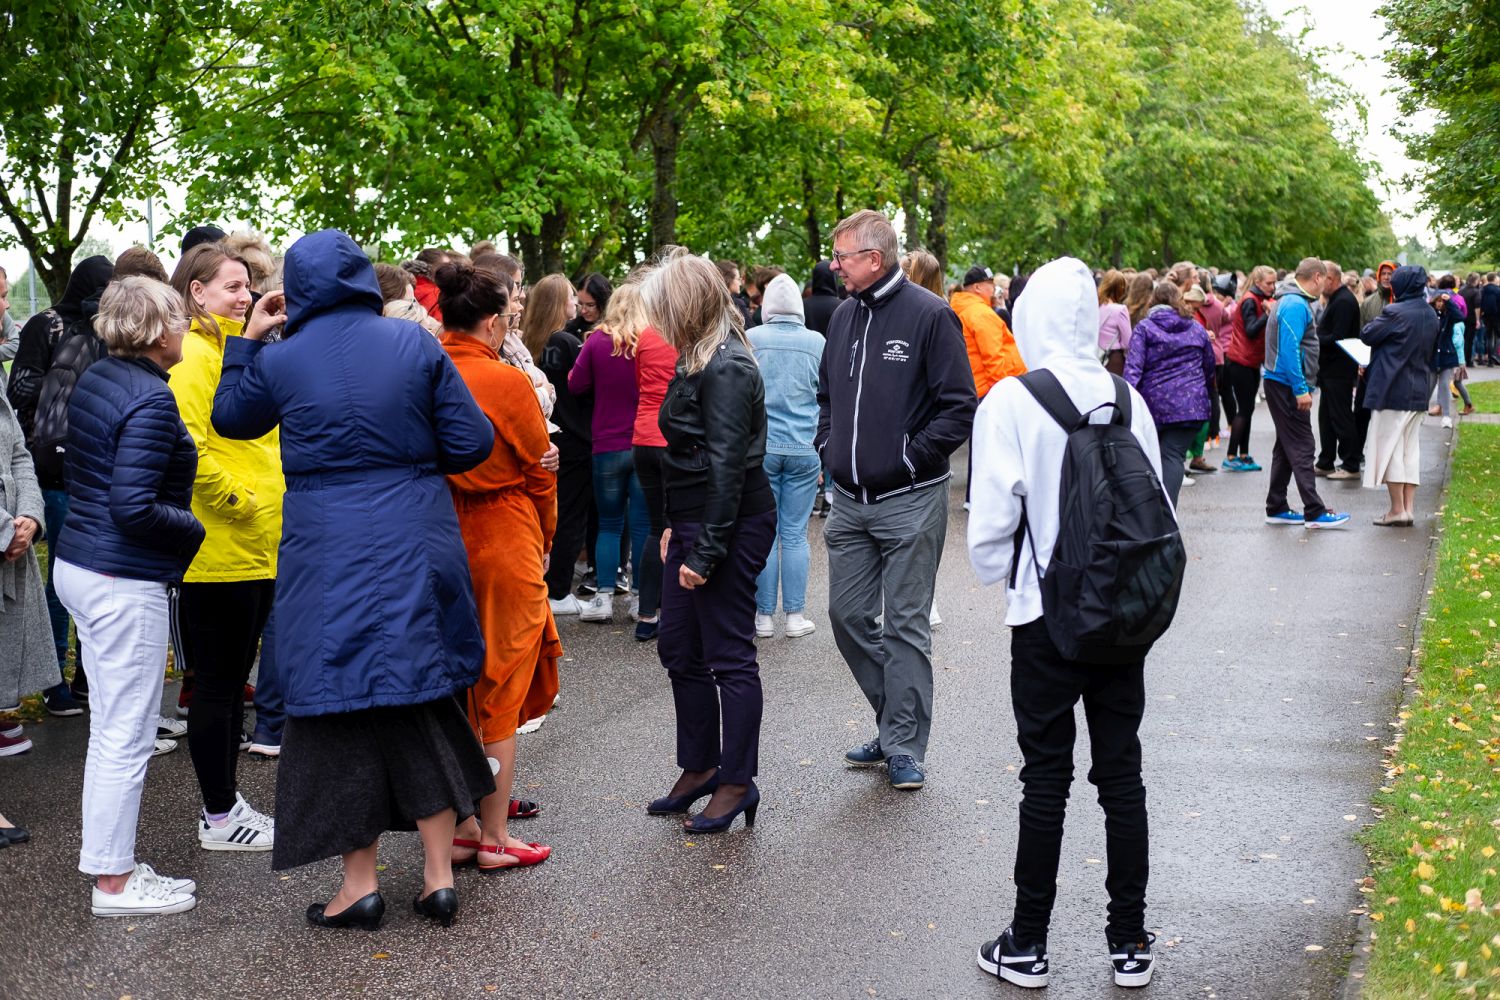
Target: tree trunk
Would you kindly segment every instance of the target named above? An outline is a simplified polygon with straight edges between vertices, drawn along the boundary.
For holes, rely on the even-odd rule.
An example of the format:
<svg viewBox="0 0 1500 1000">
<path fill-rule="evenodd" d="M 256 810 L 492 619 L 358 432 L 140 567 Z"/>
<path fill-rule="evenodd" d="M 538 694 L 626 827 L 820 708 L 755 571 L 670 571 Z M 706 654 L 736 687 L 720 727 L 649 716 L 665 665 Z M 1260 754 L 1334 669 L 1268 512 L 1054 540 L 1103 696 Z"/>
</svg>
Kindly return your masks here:
<svg viewBox="0 0 1500 1000">
<path fill-rule="evenodd" d="M 948 265 L 948 245 L 946 231 L 946 221 L 948 209 L 948 186 L 946 180 L 940 177 L 934 186 L 927 227 L 927 249 L 936 257 L 942 270 L 946 272 Z"/>
<path fill-rule="evenodd" d="M 908 252 L 920 245 L 920 232 L 917 207 L 920 194 L 919 176 L 915 170 L 909 170 L 901 195 L 904 220 L 904 236 L 905 248 Z"/>
<path fill-rule="evenodd" d="M 804 164 L 803 171 L 803 194 L 806 211 L 805 221 L 809 258 L 814 264 L 821 259 L 822 246 L 821 241 L 821 228 L 817 213 L 814 181 L 811 171 Z"/>
<path fill-rule="evenodd" d="M 539 235 L 542 272 L 548 274 L 563 272 L 565 268 L 563 253 L 563 244 L 569 224 L 569 212 L 564 209 L 554 209 L 543 215 Z"/>
<path fill-rule="evenodd" d="M 651 142 L 654 171 L 654 180 L 650 216 L 650 251 L 654 253 L 676 242 L 675 228 L 678 211 L 678 205 L 675 195 L 675 175 L 681 136 L 681 118 L 675 109 L 664 108 L 658 112 L 650 127 L 649 137 Z"/>
<path fill-rule="evenodd" d="M 62 243 L 49 249 L 44 249 L 38 256 L 33 258 L 37 273 L 48 292 L 51 302 L 55 303 L 61 300 L 71 274 L 73 257 L 79 244 L 65 239 Z M 16 293 L 13 285 L 11 295 Z"/>
</svg>

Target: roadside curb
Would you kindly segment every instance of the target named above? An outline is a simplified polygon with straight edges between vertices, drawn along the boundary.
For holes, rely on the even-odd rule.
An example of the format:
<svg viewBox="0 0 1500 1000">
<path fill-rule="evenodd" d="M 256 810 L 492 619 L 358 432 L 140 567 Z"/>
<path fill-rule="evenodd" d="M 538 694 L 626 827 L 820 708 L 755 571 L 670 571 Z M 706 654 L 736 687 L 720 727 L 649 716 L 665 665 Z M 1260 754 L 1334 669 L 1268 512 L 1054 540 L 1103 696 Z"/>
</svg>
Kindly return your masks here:
<svg viewBox="0 0 1500 1000">
<path fill-rule="evenodd" d="M 1411 644 L 1402 677 L 1402 697 L 1396 708 L 1397 713 L 1407 706 L 1407 689 L 1418 668 L 1417 660 L 1432 599 L 1431 586 L 1435 576 L 1442 532 L 1434 530 L 1430 535 L 1421 588 L 1421 595 L 1412 629 Z M 1360 1000 L 1365 976 L 1372 952 L 1372 937 L 1379 925 L 1368 916 L 1370 907 L 1366 905 L 1366 911 L 1357 918 L 1349 965 L 1340 1000 Z M 1463 421 L 1463 417 L 1455 426 L 1448 445 L 1438 490 L 1438 511 L 1445 508 L 1457 448 Z M 1366 876 L 1373 875 L 1373 869 L 1367 864 Z M 1434 527 L 1445 526 L 1440 520 Z"/>
</svg>

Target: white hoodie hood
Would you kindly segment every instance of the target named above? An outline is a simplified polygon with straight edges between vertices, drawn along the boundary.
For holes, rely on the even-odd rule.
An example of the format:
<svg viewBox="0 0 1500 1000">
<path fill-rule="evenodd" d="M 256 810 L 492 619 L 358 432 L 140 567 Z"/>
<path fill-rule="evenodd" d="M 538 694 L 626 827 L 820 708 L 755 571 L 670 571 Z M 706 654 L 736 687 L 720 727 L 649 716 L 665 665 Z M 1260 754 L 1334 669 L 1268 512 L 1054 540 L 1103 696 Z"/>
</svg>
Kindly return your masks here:
<svg viewBox="0 0 1500 1000">
<path fill-rule="evenodd" d="M 764 287 L 761 308 L 762 319 L 766 322 L 778 317 L 795 319 L 801 325 L 805 319 L 804 307 L 800 289 L 794 279 L 784 274 L 778 274 Z"/>
<path fill-rule="evenodd" d="M 1022 561 L 1014 587 L 1007 587 L 1006 625 L 1023 625 L 1043 615 L 1037 565 L 1045 571 L 1057 539 L 1061 468 L 1067 435 L 1016 377 L 999 382 L 982 401 L 975 418 L 968 541 L 972 565 L 985 585 L 1008 580 L 1024 499 L 1030 538 L 1021 548 Z M 1076 258 L 1059 258 L 1038 269 L 1028 281 L 1013 311 L 1015 338 L 1028 371 L 1047 369 L 1058 379 L 1079 411 L 1086 413 L 1115 399 L 1114 382 L 1099 360 L 1097 291 L 1089 268 Z M 1144 400 L 1131 388 L 1131 428 L 1159 476 L 1160 460 L 1157 434 Z M 1111 419 L 1114 411 L 1107 407 L 1092 415 L 1096 423 Z"/>
</svg>

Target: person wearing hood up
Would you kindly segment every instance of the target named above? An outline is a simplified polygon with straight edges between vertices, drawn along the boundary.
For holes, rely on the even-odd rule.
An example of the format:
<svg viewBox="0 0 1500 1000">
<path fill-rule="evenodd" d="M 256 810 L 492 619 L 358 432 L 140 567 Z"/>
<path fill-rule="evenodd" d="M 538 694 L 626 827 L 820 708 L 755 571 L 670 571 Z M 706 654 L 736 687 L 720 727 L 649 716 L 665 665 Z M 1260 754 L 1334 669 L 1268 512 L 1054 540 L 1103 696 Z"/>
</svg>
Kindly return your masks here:
<svg viewBox="0 0 1500 1000">
<path fill-rule="evenodd" d="M 1360 339 L 1372 347 L 1364 404 L 1372 412 L 1365 455 L 1363 485 L 1370 488 L 1386 485 L 1391 508 L 1373 523 L 1380 526 L 1411 526 L 1414 522 L 1413 498 L 1420 481 L 1420 427 L 1427 408 L 1431 360 L 1434 356 L 1440 323 L 1437 314 L 1425 301 L 1426 271 L 1418 266 L 1404 266 L 1396 269 L 1389 281 L 1393 299 L 1360 333 Z"/>
<path fill-rule="evenodd" d="M 803 325 L 805 304 L 793 279 L 782 273 L 770 279 L 763 292 L 761 312 L 767 322 L 747 331 L 765 386 L 767 441 L 764 467 L 774 495 L 777 515 L 777 539 L 757 580 L 756 634 L 762 638 L 773 636 L 779 583 L 782 609 L 786 614 L 785 635 L 789 638 L 803 637 L 815 631 L 816 625 L 804 615 L 810 559 L 807 530 L 822 467 L 814 445 L 818 415 L 818 375 L 825 339 Z"/>
<path fill-rule="evenodd" d="M 805 325 L 809 329 L 825 336 L 834 311 L 841 302 L 838 278 L 828 261 L 820 260 L 813 268 L 810 284 L 810 294 L 804 302 Z"/>
<path fill-rule="evenodd" d="M 345 881 L 333 900 L 308 906 L 307 919 L 316 926 L 375 928 L 385 912 L 376 867 L 377 838 L 387 829 L 420 829 L 426 861 L 418 910 L 440 921 L 453 910 L 451 853 L 456 821 L 473 815 L 478 801 L 496 789 L 490 768 L 457 698 L 478 680 L 485 653 L 465 550 L 447 478 L 476 468 L 491 455 L 495 431 L 439 343 L 414 323 L 385 318 L 374 266 L 346 234 L 328 229 L 298 239 L 285 256 L 285 339 L 266 346 L 255 331 L 227 339 L 212 414 L 213 430 L 226 439 L 255 440 L 279 428 L 286 489 L 275 601 L 276 643 L 287 713 L 278 778 L 273 866 L 280 871 L 342 854 Z"/>
<path fill-rule="evenodd" d="M 1320 293 L 1325 264 L 1317 257 L 1305 257 L 1277 290 L 1266 326 L 1263 374 L 1266 400 L 1276 432 L 1266 503 L 1265 523 L 1276 525 L 1301 525 L 1310 529 L 1343 528 L 1350 516 L 1327 508 L 1317 491 L 1314 464 L 1314 440 L 1311 423 L 1312 389 L 1318 374 L 1318 344 L 1310 304 Z M 1294 475 L 1303 505 L 1301 513 L 1290 509 L 1287 497 L 1288 487 Z"/>
<path fill-rule="evenodd" d="M 1156 425 L 1162 478 L 1167 493 L 1175 506 L 1183 480 L 1185 455 L 1205 426 L 1210 414 L 1215 371 L 1213 350 L 1207 333 L 1199 323 L 1183 315 L 1181 295 L 1176 284 L 1164 280 L 1156 285 L 1146 317 L 1134 328 L 1127 353 L 1123 378 L 1140 392 Z"/>
<path fill-rule="evenodd" d="M 1367 325 L 1376 318 L 1385 305 L 1393 301 L 1392 284 L 1392 276 L 1399 266 L 1393 261 L 1387 260 L 1380 263 L 1376 272 L 1376 289 L 1361 302 L 1360 315 L 1360 325 Z"/>
<path fill-rule="evenodd" d="M 105 256 L 92 256 L 79 263 L 69 278 L 62 298 L 52 307 L 33 316 L 22 327 L 6 393 L 29 443 L 32 439 L 37 405 L 45 376 L 50 369 L 59 340 L 70 326 L 91 321 L 97 312 L 99 298 L 113 276 L 113 265 Z M 77 657 L 73 688 L 68 687 L 65 676 L 70 618 L 52 583 L 56 543 L 68 513 L 68 494 L 62 478 L 38 475 L 44 498 L 48 565 L 46 595 L 61 681 L 44 692 L 44 704 L 50 714 L 57 716 L 78 716 L 84 711 L 78 702 L 87 698 L 87 682 L 82 656 Z"/>
<path fill-rule="evenodd" d="M 1054 903 L 1066 803 L 1073 775 L 1074 705 L 1083 699 L 1093 757 L 1089 775 L 1105 813 L 1110 904 L 1106 936 L 1116 973 L 1141 986 L 1151 977 L 1151 937 L 1145 929 L 1145 897 L 1148 875 L 1148 825 L 1138 732 L 1145 706 L 1144 663 L 1103 667 L 1065 660 L 1052 642 L 1044 620 L 1040 578 L 1052 560 L 1060 523 L 1061 472 L 1068 435 L 1018 379 L 1006 379 L 980 405 L 974 426 L 975 479 L 968 529 L 969 558 L 984 585 L 1007 581 L 1005 624 L 1011 627 L 1010 690 L 1024 766 L 1021 772 L 1023 791 L 1014 875 L 1016 902 L 1010 927 L 980 948 L 979 966 L 1000 978 L 1026 986 L 1045 986 L 1048 973 L 1046 940 Z M 1098 422 L 1112 418 L 1117 380 L 1098 363 L 1099 314 L 1093 277 L 1082 261 L 1064 257 L 1038 268 L 1017 303 L 1015 334 L 1027 370 L 1047 369 L 1058 380 L 1076 408 Z M 1157 429 L 1145 397 L 1129 386 L 1130 429 L 1156 473 L 1161 474 Z M 1030 551 L 1011 572 L 1023 516 L 1023 497 Z"/>
</svg>

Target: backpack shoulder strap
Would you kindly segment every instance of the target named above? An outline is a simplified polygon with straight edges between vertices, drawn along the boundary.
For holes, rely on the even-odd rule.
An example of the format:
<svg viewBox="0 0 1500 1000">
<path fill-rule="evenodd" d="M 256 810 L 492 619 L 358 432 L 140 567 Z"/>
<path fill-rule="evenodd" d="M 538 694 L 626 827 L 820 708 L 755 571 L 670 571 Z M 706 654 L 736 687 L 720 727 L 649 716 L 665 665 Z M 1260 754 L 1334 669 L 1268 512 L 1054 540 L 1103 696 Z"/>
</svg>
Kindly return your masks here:
<svg viewBox="0 0 1500 1000">
<path fill-rule="evenodd" d="M 1115 405 L 1117 413 L 1114 422 L 1128 428 L 1131 424 L 1132 416 L 1132 408 L 1128 383 L 1118 375 L 1111 374 L 1115 390 Z"/>
<path fill-rule="evenodd" d="M 1019 376 L 1020 382 L 1056 422 L 1066 431 L 1070 433 L 1081 425 L 1085 419 L 1055 376 L 1046 369 L 1036 369 Z"/>
</svg>

